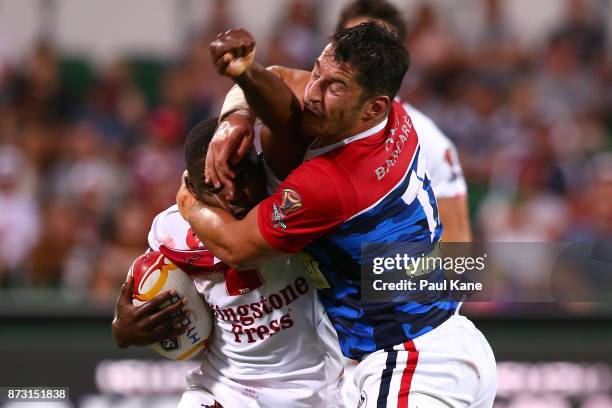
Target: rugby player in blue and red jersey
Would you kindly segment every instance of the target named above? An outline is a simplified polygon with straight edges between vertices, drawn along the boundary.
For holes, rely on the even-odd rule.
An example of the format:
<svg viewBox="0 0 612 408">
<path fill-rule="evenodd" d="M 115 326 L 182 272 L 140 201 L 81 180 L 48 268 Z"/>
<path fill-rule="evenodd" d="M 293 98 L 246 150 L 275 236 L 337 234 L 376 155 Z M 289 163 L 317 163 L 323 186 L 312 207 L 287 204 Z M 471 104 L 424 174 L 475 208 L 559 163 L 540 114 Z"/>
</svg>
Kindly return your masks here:
<svg viewBox="0 0 612 408">
<path fill-rule="evenodd" d="M 316 62 L 301 102 L 280 79 L 253 62 L 255 41 L 245 30 L 231 30 L 220 35 L 210 47 L 219 72 L 232 77 L 243 90 L 252 109 L 274 134 L 296 134 L 309 144 L 302 164 L 290 173 L 274 194 L 255 208 L 243 220 L 236 220 L 229 212 L 201 204 L 183 186 L 177 195 L 179 208 L 198 236 L 218 257 L 231 265 L 240 267 L 285 253 L 306 252 L 313 258 L 308 261 L 323 304 L 337 332 L 344 356 L 360 361 L 354 377 L 361 393 L 359 407 L 421 406 L 426 407 L 491 407 L 495 391 L 495 363 L 490 347 L 480 332 L 465 318 L 457 314 L 459 302 L 447 297 L 387 302 L 365 301 L 362 296 L 361 269 L 365 262 L 362 244 L 414 244 L 424 248 L 434 248 L 442 232 L 436 203 L 421 155 L 418 138 L 408 114 L 394 99 L 409 65 L 408 53 L 394 34 L 375 23 L 363 23 L 335 34 Z M 295 151 L 279 152 L 291 157 Z"/>
</svg>

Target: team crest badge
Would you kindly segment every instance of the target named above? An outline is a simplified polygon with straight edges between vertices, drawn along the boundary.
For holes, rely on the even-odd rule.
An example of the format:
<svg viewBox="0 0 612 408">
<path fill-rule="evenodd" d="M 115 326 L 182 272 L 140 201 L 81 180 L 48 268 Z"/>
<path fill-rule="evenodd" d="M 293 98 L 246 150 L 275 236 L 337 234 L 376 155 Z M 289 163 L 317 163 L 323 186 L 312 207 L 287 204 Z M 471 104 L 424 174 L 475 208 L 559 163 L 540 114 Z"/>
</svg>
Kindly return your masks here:
<svg viewBox="0 0 612 408">
<path fill-rule="evenodd" d="M 282 197 L 281 202 L 281 209 L 284 215 L 288 215 L 302 208 L 302 204 L 300 195 L 294 190 L 290 189 L 283 189 L 281 196 Z"/>
</svg>

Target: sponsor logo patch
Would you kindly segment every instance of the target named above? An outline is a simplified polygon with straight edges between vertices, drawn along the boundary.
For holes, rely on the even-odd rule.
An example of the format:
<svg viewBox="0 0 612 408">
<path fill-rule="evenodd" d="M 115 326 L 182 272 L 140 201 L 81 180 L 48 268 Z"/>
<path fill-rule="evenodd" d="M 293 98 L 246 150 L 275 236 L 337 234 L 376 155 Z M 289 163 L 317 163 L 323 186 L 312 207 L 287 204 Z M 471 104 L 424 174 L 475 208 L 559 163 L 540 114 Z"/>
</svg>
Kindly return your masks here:
<svg viewBox="0 0 612 408">
<path fill-rule="evenodd" d="M 279 228 L 285 229 L 287 228 L 285 223 L 284 222 L 284 215 L 282 212 L 281 207 L 274 203 L 273 202 L 272 209 L 273 212 L 272 217 L 273 225 L 277 228 L 281 227 Z"/>
<path fill-rule="evenodd" d="M 306 253 L 301 253 L 300 255 L 304 264 L 305 270 L 309 280 L 317 289 L 324 289 L 331 288 L 329 283 L 323 274 L 319 267 L 319 263 L 310 255 Z"/>
</svg>

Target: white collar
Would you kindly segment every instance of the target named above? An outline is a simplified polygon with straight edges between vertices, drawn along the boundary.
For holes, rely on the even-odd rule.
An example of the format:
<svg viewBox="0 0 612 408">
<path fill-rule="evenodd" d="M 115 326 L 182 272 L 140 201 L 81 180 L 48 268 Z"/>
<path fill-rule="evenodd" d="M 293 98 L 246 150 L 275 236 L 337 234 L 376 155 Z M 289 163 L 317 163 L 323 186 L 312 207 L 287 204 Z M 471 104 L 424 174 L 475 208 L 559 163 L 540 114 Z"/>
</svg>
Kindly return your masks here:
<svg viewBox="0 0 612 408">
<path fill-rule="evenodd" d="M 388 120 L 388 116 L 382 121 L 373 127 L 366 130 L 354 136 L 348 137 L 330 145 L 315 149 L 309 147 L 304 157 L 304 162 L 329 152 L 337 148 L 351 143 L 371 136 L 379 132 L 385 128 L 387 124 Z M 318 139 L 315 139 L 310 146 L 311 146 L 317 143 Z"/>
</svg>

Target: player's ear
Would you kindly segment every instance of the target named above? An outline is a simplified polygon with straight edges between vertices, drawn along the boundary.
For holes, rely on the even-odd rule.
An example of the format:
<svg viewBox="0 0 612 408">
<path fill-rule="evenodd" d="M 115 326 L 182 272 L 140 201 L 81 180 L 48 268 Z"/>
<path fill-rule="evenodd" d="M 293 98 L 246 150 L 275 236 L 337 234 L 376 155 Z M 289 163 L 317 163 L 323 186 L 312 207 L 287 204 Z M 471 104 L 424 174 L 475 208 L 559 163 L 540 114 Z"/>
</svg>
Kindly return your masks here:
<svg viewBox="0 0 612 408">
<path fill-rule="evenodd" d="M 367 120 L 373 119 L 387 113 L 391 105 L 391 100 L 388 96 L 381 95 L 373 97 L 367 101 L 364 112 L 364 119 Z"/>
</svg>

